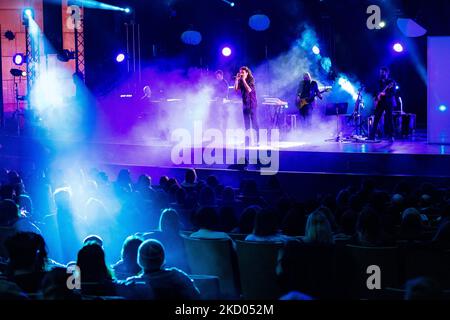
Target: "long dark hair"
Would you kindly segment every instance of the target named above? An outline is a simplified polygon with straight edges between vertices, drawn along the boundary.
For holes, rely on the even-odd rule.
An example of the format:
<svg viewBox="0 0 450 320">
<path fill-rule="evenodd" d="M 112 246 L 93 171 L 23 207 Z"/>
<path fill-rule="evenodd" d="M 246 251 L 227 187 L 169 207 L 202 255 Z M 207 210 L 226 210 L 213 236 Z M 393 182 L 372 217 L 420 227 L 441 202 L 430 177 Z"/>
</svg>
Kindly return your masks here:
<svg viewBox="0 0 450 320">
<path fill-rule="evenodd" d="M 252 72 L 249 67 L 245 66 L 241 66 L 239 70 L 245 70 L 248 74 L 248 78 L 246 79 L 248 79 L 247 83 L 250 84 L 254 84 L 255 82 L 255 80 L 253 76 Z"/>
</svg>

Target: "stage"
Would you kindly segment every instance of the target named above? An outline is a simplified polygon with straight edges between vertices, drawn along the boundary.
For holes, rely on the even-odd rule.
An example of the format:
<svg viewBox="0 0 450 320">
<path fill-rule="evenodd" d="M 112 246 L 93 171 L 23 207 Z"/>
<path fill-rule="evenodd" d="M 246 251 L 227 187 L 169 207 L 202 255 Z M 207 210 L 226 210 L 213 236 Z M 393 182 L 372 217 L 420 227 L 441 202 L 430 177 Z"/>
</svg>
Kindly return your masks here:
<svg viewBox="0 0 450 320">
<path fill-rule="evenodd" d="M 320 141 L 306 141 L 299 137 L 298 141 L 281 141 L 272 149 L 268 159 L 272 161 L 271 173 L 293 173 L 386 176 L 432 177 L 443 178 L 450 177 L 450 146 L 428 144 L 424 133 L 417 133 L 414 138 L 392 142 L 383 141 L 376 143 Z M 173 155 L 176 143 L 157 139 L 147 140 L 145 144 L 136 142 L 126 143 L 75 141 L 64 141 L 3 136 L 1 140 L 0 156 L 4 167 L 10 166 L 19 167 L 24 164 L 36 166 L 36 162 L 49 164 L 69 161 L 84 167 L 93 166 L 154 167 L 170 169 L 192 167 L 211 170 L 239 171 L 243 170 L 242 166 L 236 166 L 237 158 L 234 163 L 227 162 L 225 155 L 229 150 L 231 153 L 243 151 L 243 146 L 216 151 L 223 152 L 224 157 L 219 157 L 223 163 L 208 164 L 203 157 L 206 148 L 197 146 L 185 148 L 185 153 L 189 153 L 190 163 L 174 164 Z M 261 169 L 253 163 L 254 159 L 250 155 L 250 164 L 245 170 L 257 173 Z M 267 148 L 259 147 L 251 147 L 252 151 L 257 151 L 267 155 Z"/>
</svg>

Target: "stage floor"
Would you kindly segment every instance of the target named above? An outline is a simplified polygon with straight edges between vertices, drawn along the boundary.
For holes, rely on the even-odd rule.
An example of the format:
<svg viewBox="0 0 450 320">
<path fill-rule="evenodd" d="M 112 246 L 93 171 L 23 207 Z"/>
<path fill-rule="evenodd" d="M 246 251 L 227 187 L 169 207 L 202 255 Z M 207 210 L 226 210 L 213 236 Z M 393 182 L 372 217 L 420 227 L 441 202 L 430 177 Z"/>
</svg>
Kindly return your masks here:
<svg viewBox="0 0 450 320">
<path fill-rule="evenodd" d="M 272 151 L 268 159 L 271 160 L 270 171 L 283 172 L 334 174 L 441 177 L 450 177 L 450 145 L 428 145 L 425 134 L 416 134 L 414 138 L 392 142 L 382 141 L 377 143 L 369 142 L 340 142 L 320 140 L 311 141 L 299 139 L 295 141 L 280 141 Z M 205 149 L 199 146 L 189 147 L 186 152 L 191 162 L 175 164 L 173 158 L 175 143 L 156 139 L 147 139 L 145 143 L 135 141 L 127 143 L 110 141 L 96 142 L 79 141 L 73 142 L 2 136 L 0 155 L 3 160 L 10 159 L 33 161 L 33 157 L 48 157 L 50 162 L 56 159 L 69 160 L 73 163 L 96 165 L 112 165 L 142 167 L 155 167 L 176 168 L 191 167 L 220 170 L 233 170 L 242 168 L 226 161 L 226 153 L 244 149 L 242 145 L 238 147 L 232 146 L 222 151 L 224 156 L 219 155 L 218 159 L 224 159 L 211 165 L 204 158 Z M 260 167 L 253 165 L 257 160 L 250 158 L 251 165 L 246 169 L 252 171 L 258 171 Z M 266 148 L 260 147 L 251 147 L 252 151 L 259 151 L 265 154 Z M 237 162 L 237 157 L 233 160 Z"/>
</svg>

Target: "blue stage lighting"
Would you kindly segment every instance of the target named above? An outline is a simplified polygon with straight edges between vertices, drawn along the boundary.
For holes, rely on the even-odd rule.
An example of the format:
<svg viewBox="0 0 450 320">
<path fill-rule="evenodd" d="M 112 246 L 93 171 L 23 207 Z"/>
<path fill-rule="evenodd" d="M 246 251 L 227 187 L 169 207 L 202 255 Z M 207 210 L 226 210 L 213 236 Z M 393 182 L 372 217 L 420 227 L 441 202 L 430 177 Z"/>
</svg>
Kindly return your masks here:
<svg viewBox="0 0 450 320">
<path fill-rule="evenodd" d="M 447 110 L 447 106 L 445 105 L 440 105 L 439 107 L 439 111 L 444 112 Z"/>
<path fill-rule="evenodd" d="M 314 45 L 312 49 L 312 50 L 315 55 L 319 55 L 320 53 L 320 48 L 316 45 Z"/>
</svg>

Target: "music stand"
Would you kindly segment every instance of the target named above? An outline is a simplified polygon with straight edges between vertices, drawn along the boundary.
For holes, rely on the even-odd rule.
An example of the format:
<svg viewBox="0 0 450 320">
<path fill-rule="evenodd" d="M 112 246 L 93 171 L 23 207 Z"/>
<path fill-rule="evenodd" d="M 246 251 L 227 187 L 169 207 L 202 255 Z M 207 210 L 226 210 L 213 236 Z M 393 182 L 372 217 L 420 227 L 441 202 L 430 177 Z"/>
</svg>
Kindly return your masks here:
<svg viewBox="0 0 450 320">
<path fill-rule="evenodd" d="M 325 114 L 328 116 L 336 116 L 336 138 L 332 139 L 328 139 L 325 141 L 333 141 L 338 142 L 342 141 L 342 138 L 340 134 L 339 125 L 339 116 L 342 115 L 347 115 L 348 105 L 348 103 L 332 103 L 326 105 L 326 109 Z"/>
</svg>

